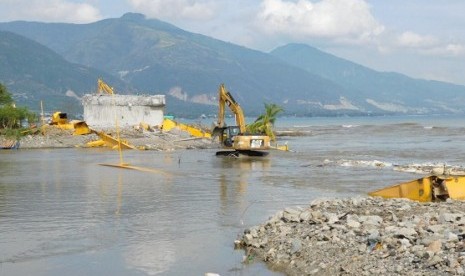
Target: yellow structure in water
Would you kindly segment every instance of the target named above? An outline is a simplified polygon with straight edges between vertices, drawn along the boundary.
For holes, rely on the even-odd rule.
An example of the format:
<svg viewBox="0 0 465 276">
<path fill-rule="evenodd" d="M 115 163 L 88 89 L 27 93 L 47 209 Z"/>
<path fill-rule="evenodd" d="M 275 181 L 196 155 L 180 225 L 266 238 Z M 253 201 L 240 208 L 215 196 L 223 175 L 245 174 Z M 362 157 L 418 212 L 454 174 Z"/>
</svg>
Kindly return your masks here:
<svg viewBox="0 0 465 276">
<path fill-rule="evenodd" d="M 115 149 L 138 149 L 134 146 L 129 144 L 127 141 L 120 139 L 112 137 L 112 136 L 101 131 L 94 131 L 100 138 L 101 139 L 95 141 L 89 142 L 85 146 L 92 147 L 97 147 L 104 146 L 109 147 Z"/>
<path fill-rule="evenodd" d="M 422 202 L 443 201 L 449 198 L 457 200 L 465 200 L 465 176 L 441 175 L 431 175 L 411 181 L 402 183 L 368 193 L 371 196 L 378 196 L 386 198 L 406 198 Z"/>
<path fill-rule="evenodd" d="M 211 133 L 202 130 L 202 129 L 188 125 L 177 122 L 170 119 L 165 118 L 163 122 L 163 126 L 162 127 L 163 131 L 170 131 L 171 129 L 176 128 L 180 130 L 188 132 L 191 135 L 195 137 L 202 138 L 211 138 Z"/>
</svg>

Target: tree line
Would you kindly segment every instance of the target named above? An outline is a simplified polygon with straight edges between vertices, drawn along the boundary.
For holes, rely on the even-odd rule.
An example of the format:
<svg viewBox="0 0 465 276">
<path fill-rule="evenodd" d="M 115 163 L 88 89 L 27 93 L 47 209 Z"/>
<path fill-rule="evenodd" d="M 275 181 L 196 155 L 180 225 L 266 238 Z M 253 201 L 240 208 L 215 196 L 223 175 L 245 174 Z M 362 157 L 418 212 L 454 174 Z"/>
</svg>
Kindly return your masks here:
<svg viewBox="0 0 465 276">
<path fill-rule="evenodd" d="M 11 130 L 18 130 L 23 128 L 23 122 L 34 123 L 37 119 L 37 115 L 29 111 L 26 107 L 16 107 L 13 99 L 11 93 L 7 90 L 6 86 L 0 83 L 0 134 L 6 134 L 11 133 Z"/>
</svg>

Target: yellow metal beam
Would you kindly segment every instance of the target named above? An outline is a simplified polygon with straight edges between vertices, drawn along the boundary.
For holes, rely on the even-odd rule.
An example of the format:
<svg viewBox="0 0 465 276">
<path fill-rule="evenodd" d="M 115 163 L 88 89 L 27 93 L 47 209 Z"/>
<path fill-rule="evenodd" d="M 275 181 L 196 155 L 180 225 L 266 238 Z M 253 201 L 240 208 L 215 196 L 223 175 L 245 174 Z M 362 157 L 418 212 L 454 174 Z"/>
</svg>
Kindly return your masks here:
<svg viewBox="0 0 465 276">
<path fill-rule="evenodd" d="M 465 176 L 455 176 L 443 175 L 439 176 L 435 175 L 431 175 L 418 179 L 398 184 L 368 193 L 371 196 L 378 196 L 386 198 L 406 198 L 422 202 L 441 201 L 445 200 L 449 198 L 457 200 L 465 200 Z"/>
</svg>

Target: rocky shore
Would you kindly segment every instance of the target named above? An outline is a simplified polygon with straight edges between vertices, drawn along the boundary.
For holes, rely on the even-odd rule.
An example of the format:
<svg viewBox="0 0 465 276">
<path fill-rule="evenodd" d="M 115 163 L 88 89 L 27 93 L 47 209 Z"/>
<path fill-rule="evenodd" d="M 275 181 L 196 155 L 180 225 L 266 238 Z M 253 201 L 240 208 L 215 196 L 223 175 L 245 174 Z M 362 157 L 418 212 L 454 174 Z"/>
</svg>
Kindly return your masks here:
<svg viewBox="0 0 465 276">
<path fill-rule="evenodd" d="M 358 198 L 318 200 L 303 208 L 288 208 L 271 217 L 267 222 L 244 231 L 244 235 L 236 241 L 236 246 L 244 249 L 246 253 L 245 262 L 252 262 L 257 259 L 266 262 L 271 269 L 281 271 L 289 275 L 465 275 L 465 221 L 464 202 L 451 200 L 435 203 L 421 203 L 403 199 L 387 199 L 364 197 Z"/>
<path fill-rule="evenodd" d="M 217 148 L 219 144 L 214 142 L 210 139 L 204 139 L 191 137 L 188 133 L 175 129 L 169 131 L 153 130 L 149 131 L 131 128 L 120 129 L 119 135 L 121 139 L 138 148 L 149 150 L 169 151 L 179 149 L 204 148 Z M 87 147 L 87 142 L 95 141 L 100 139 L 98 135 L 94 133 L 83 135 L 73 135 L 73 130 L 66 130 L 53 127 L 48 127 L 44 133 L 37 132 L 33 134 L 25 135 L 19 139 L 20 149 L 56 148 Z M 104 132 L 116 138 L 117 136 L 115 129 L 103 129 Z M 0 143 L 10 140 L 4 136 L 0 136 Z"/>
</svg>

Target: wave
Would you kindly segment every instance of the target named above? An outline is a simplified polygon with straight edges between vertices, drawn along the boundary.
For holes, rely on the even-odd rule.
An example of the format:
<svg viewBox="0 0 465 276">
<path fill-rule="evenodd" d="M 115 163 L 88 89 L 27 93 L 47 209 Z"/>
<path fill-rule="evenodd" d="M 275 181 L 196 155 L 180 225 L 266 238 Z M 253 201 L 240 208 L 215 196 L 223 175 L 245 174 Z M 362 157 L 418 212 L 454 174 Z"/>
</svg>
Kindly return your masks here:
<svg viewBox="0 0 465 276">
<path fill-rule="evenodd" d="M 336 165 L 344 167 L 371 167 L 378 168 L 391 167 L 394 165 L 391 163 L 382 161 L 374 160 L 349 160 L 343 159 L 335 161 L 328 160 L 326 159 L 323 164 L 324 165 Z"/>
<path fill-rule="evenodd" d="M 391 168 L 396 171 L 419 174 L 432 174 L 461 175 L 465 175 L 465 167 L 457 165 L 448 165 L 444 163 L 422 163 L 400 164 L 395 164 L 391 162 L 382 161 L 374 160 L 350 160 L 342 159 L 334 161 L 326 159 L 321 166 L 334 165 L 344 167 L 360 167 L 383 168 Z"/>
</svg>

